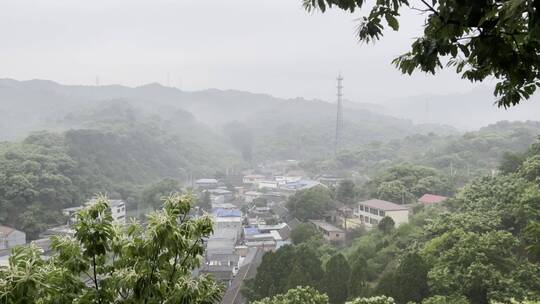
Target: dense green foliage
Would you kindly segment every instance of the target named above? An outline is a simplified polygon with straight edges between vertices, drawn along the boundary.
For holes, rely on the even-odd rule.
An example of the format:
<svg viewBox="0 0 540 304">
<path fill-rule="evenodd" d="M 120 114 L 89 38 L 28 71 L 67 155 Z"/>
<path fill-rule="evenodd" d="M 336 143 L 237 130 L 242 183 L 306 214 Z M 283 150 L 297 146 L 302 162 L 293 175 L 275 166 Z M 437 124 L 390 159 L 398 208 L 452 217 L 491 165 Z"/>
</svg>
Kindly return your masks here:
<svg viewBox="0 0 540 304">
<path fill-rule="evenodd" d="M 58 224 L 64 221 L 59 210 L 64 207 L 71 206 L 79 202 L 84 194 L 78 186 L 80 177 L 77 173 L 77 164 L 69 155 L 61 136 L 44 133 L 32 136 L 20 144 L 13 144 L 1 145 L 0 154 L 0 210 L 0 222 L 20 229 L 27 232 L 29 238 L 35 238 L 37 234 L 47 228 L 47 224 Z"/>
<path fill-rule="evenodd" d="M 60 134 L 44 132 L 35 133 L 19 143 L 0 143 L 0 208 L 6 212 L 0 212 L 0 223 L 25 231 L 31 240 L 48 227 L 64 223 L 60 212 L 62 208 L 82 205 L 88 199 L 98 193 L 106 193 L 112 198 L 123 198 L 129 205 L 128 209 L 156 207 L 161 205 L 161 197 L 179 190 L 181 181 L 185 182 L 194 176 L 213 175 L 222 168 L 239 162 L 224 149 L 209 150 L 190 140 L 191 136 L 184 136 L 178 132 L 167 131 L 158 125 L 167 123 L 159 120 L 151 122 L 139 117 L 128 105 L 113 104 L 85 115 L 79 121 L 91 123 L 93 128 L 72 130 Z M 188 121 L 180 124 L 183 126 L 195 124 Z M 204 140 L 205 136 L 200 136 L 198 140 Z"/>
<path fill-rule="evenodd" d="M 454 186 L 452 181 L 447 177 L 437 172 L 435 169 L 419 166 L 405 164 L 390 168 L 367 183 L 367 187 L 370 197 L 374 197 L 393 202 L 404 204 L 415 202 L 418 198 L 427 193 L 432 193 L 442 195 L 448 195 L 452 194 Z"/>
<path fill-rule="evenodd" d="M 216 303 L 223 289 L 210 278 L 203 275 L 193 279 L 191 271 L 200 265 L 200 259 L 204 249 L 202 239 L 212 234 L 212 221 L 206 217 L 192 219 L 188 216 L 193 198 L 176 194 L 168 197 L 162 210 L 149 215 L 146 227 L 134 223 L 126 227 L 117 227 L 112 224 L 112 218 L 106 201 L 103 197 L 94 205 L 80 212 L 77 216 L 75 237 L 54 237 L 52 246 L 55 254 L 48 260 L 43 260 L 37 247 L 15 247 L 7 269 L 0 269 L 0 303 L 168 303 Z"/>
<path fill-rule="evenodd" d="M 328 297 L 324 294 L 319 293 L 317 290 L 311 287 L 299 287 L 292 289 L 288 290 L 286 294 L 280 294 L 275 296 L 262 299 L 258 301 L 253 302 L 253 304 L 296 304 L 300 303 L 313 304 L 328 304 Z"/>
<path fill-rule="evenodd" d="M 339 183 L 336 190 L 336 194 L 335 196 L 337 201 L 341 202 L 348 205 L 352 204 L 356 202 L 357 195 L 357 191 L 356 191 L 354 182 L 351 180 L 347 179 L 339 182 Z"/>
<path fill-rule="evenodd" d="M 333 201 L 330 190 L 323 186 L 317 186 L 297 192 L 288 199 L 287 204 L 287 208 L 291 214 L 293 216 L 301 220 L 316 219 L 322 218 L 325 212 L 330 210 L 333 205 Z"/>
<path fill-rule="evenodd" d="M 204 191 L 201 195 L 197 202 L 199 207 L 200 208 L 205 211 L 210 212 L 212 208 L 211 196 L 209 191 Z"/>
<path fill-rule="evenodd" d="M 291 289 L 284 294 L 280 294 L 275 296 L 262 299 L 262 300 L 253 302 L 253 304 L 298 304 L 302 303 L 311 304 L 331 304 L 327 295 L 319 292 L 315 289 L 310 287 L 299 287 Z M 358 298 L 345 303 L 347 304 L 396 304 L 392 298 L 381 296 L 377 297 L 365 298 Z"/>
<path fill-rule="evenodd" d="M 444 65 L 453 66 L 462 77 L 471 81 L 480 81 L 492 77 L 499 79 L 494 94 L 499 96 L 498 105 L 506 108 L 517 104 L 523 99 L 528 99 L 536 90 L 540 73 L 540 2 L 533 0 L 496 1 L 422 0 L 420 6 L 406 0 L 385 0 L 374 3 L 368 15 L 362 18 L 358 30 L 358 35 L 361 41 L 368 42 L 380 39 L 383 35 L 384 23 L 394 31 L 399 31 L 399 17 L 403 7 L 424 11 L 426 16 L 423 34 L 413 42 L 410 51 L 394 60 L 395 65 L 404 73 L 410 74 L 417 69 L 425 72 L 434 73 Z M 304 5 L 308 10 L 319 9 L 324 12 L 328 8 L 335 6 L 352 13 L 370 4 L 362 0 L 303 0 Z"/>
<path fill-rule="evenodd" d="M 324 284 L 325 270 L 322 264 L 336 254 L 336 249 L 324 241 L 320 235 L 317 235 L 298 245 L 286 245 L 274 252 L 265 253 L 261 264 L 257 270 L 257 274 L 255 278 L 247 281 L 242 292 L 251 301 L 273 296 L 287 291 L 298 286 L 310 286 L 321 291 Z"/>
<path fill-rule="evenodd" d="M 523 153 L 534 143 L 540 131 L 540 122 L 507 122 L 503 121 L 473 132 L 457 135 L 418 134 L 401 139 L 384 142 L 373 142 L 350 149 L 341 151 L 336 158 L 322 158 L 305 161 L 300 164 L 301 168 L 313 174 L 332 172 L 345 176 L 356 176 L 355 181 L 359 195 L 364 197 L 375 194 L 376 189 L 365 189 L 362 184 L 378 175 L 384 174 L 387 169 L 405 164 L 411 166 L 429 167 L 437 170 L 438 177 L 451 182 L 450 186 L 462 186 L 475 177 L 489 175 L 501 166 L 500 162 L 504 155 L 510 152 L 518 154 Z"/>
<path fill-rule="evenodd" d="M 417 206 L 409 222 L 394 228 L 388 223 L 356 238 L 350 247 L 342 251 L 351 270 L 348 281 L 347 288 L 325 290 L 334 281 L 342 280 L 333 269 L 340 268 L 331 263 L 334 258 L 325 257 L 321 259 L 325 273 L 322 286 L 315 284 L 310 285 L 342 303 L 344 289 L 348 294 L 347 299 L 381 295 L 390 296 L 398 303 L 456 303 L 485 304 L 493 302 L 536 300 L 540 299 L 540 260 L 538 243 L 540 222 L 540 174 L 538 158 L 540 152 L 539 144 L 535 144 L 526 152 L 519 156 L 514 169 L 504 174 L 476 178 L 460 189 L 454 197 L 442 204 L 427 207 Z M 405 166 L 391 169 L 380 176 L 404 180 L 412 190 L 427 173 L 433 174 L 433 170 L 420 167 Z M 266 275 L 271 276 L 265 267 L 274 267 L 294 258 L 294 250 L 289 248 L 287 256 L 277 251 L 271 264 L 263 260 L 260 274 L 249 284 L 251 289 L 262 283 L 259 279 Z M 269 294 L 258 294 L 259 298 L 285 292 L 286 288 L 271 290 Z M 309 246 L 309 240 L 300 246 Z"/>
<path fill-rule="evenodd" d="M 328 296 L 331 304 L 341 304 L 345 302 L 349 296 L 348 286 L 350 278 L 351 267 L 345 257 L 340 252 L 330 258 L 327 262 L 325 268 L 325 273 L 323 283 L 323 288 Z"/>
<path fill-rule="evenodd" d="M 163 199 L 171 194 L 180 192 L 180 184 L 176 179 L 167 178 L 154 183 L 149 185 L 144 188 L 141 192 L 140 204 L 145 206 L 149 206 L 154 209 L 158 209 L 163 203 Z"/>
<path fill-rule="evenodd" d="M 322 233 L 319 231 L 317 229 L 313 224 L 309 223 L 299 223 L 291 232 L 291 233 L 290 237 L 293 243 L 297 245 L 308 241 L 313 238 L 322 238 Z"/>
<path fill-rule="evenodd" d="M 453 200 L 448 202 L 446 208 L 430 208 L 415 215 L 411 223 L 398 227 L 392 235 L 384 236 L 375 231 L 356 240 L 349 252 L 351 258 L 362 256 L 367 259 L 367 268 L 372 269 L 369 280 L 379 283 L 373 293 L 392 296 L 400 303 L 422 300 L 431 296 L 450 296 L 464 299 L 465 303 L 487 303 L 494 300 L 505 301 L 511 298 L 523 299 L 527 298 L 538 299 L 537 291 L 540 283 L 538 257 L 531 246 L 530 236 L 527 236 L 527 228 L 538 223 L 540 216 L 540 189 L 535 176 L 528 174 L 527 165 L 534 161 L 536 156 L 530 156 L 523 163 L 517 173 L 502 175 L 492 178 L 479 178 L 464 187 Z"/>
</svg>

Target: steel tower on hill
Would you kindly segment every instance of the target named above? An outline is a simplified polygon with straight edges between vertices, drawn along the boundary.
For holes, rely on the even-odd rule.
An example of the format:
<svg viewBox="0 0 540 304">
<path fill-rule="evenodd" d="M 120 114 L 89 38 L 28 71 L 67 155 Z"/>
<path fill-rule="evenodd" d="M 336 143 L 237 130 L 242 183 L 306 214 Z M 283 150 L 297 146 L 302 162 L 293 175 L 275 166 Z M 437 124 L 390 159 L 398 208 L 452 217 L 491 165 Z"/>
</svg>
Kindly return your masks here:
<svg viewBox="0 0 540 304">
<path fill-rule="evenodd" d="M 342 95 L 343 97 L 342 91 L 343 87 L 342 84 L 343 78 L 341 74 L 342 73 L 339 73 L 337 79 L 337 109 L 336 124 L 334 144 L 334 155 L 337 155 L 338 152 L 340 147 L 342 137 L 343 121 L 343 116 Z"/>
</svg>

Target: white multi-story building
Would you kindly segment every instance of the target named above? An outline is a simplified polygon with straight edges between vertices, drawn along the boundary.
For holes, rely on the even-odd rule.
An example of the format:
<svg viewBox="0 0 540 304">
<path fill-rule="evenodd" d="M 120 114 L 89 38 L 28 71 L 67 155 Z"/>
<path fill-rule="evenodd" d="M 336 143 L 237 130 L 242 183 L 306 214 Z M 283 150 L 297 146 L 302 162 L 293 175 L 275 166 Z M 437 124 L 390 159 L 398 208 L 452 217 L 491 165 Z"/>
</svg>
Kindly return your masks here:
<svg viewBox="0 0 540 304">
<path fill-rule="evenodd" d="M 114 223 L 119 224 L 125 224 L 126 222 L 126 209 L 125 202 L 122 200 L 114 199 L 112 199 L 107 200 L 111 213 L 113 220 Z M 90 206 L 96 203 L 98 198 L 94 198 L 85 204 L 86 206 Z"/>
<path fill-rule="evenodd" d="M 405 206 L 382 200 L 376 199 L 369 200 L 357 203 L 354 209 L 354 213 L 366 227 L 370 228 L 377 225 L 385 216 L 392 218 L 396 227 L 404 223 L 408 223 L 409 209 Z"/>
<path fill-rule="evenodd" d="M 298 182 L 302 180 L 302 177 L 300 176 L 275 176 L 274 179 L 276 181 L 281 185 L 285 184 Z"/>
<path fill-rule="evenodd" d="M 256 184 L 261 181 L 265 180 L 267 178 L 263 175 L 253 174 L 249 175 L 245 175 L 242 180 L 244 184 Z"/>
<path fill-rule="evenodd" d="M 257 184 L 258 189 L 278 189 L 280 184 L 277 181 L 273 180 L 265 180 L 263 181 L 259 181 Z"/>
<path fill-rule="evenodd" d="M 209 178 L 202 178 L 204 179 L 199 179 L 195 181 L 195 184 L 198 189 L 213 189 L 217 188 L 218 184 L 218 180 Z"/>
<path fill-rule="evenodd" d="M 241 236 L 243 223 L 243 219 L 240 217 L 214 217 L 214 229 L 215 231 L 224 230 L 234 230 L 236 233 L 236 237 L 238 240 Z"/>
</svg>

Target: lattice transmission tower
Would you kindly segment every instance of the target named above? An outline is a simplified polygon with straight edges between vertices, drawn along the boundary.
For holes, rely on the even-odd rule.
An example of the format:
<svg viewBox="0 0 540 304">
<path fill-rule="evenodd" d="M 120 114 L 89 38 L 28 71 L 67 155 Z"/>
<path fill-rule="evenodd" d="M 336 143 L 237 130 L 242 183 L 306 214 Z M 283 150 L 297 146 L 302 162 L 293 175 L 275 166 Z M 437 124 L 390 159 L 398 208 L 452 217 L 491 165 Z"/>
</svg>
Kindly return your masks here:
<svg viewBox="0 0 540 304">
<path fill-rule="evenodd" d="M 339 150 L 342 138 L 343 120 L 343 109 L 342 100 L 343 92 L 342 94 L 343 84 L 342 86 L 343 78 L 340 72 L 337 78 L 337 105 L 336 126 L 335 130 L 334 149 L 334 153 L 336 156 Z"/>
</svg>

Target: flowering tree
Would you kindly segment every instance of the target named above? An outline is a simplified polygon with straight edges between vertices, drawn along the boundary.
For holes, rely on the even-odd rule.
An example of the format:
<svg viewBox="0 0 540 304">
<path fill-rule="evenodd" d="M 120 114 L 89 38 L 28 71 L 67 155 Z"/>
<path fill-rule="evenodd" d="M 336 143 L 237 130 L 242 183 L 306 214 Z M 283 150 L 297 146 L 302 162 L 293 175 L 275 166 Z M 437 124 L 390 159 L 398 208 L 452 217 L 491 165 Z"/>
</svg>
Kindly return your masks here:
<svg viewBox="0 0 540 304">
<path fill-rule="evenodd" d="M 96 204 L 80 212 L 77 216 L 76 232 L 74 237 L 54 237 L 52 243 L 54 255 L 48 260 L 42 259 L 39 248 L 32 246 L 15 248 L 9 261 L 9 267 L 0 270 L 0 303 L 177 303 L 214 303 L 218 301 L 222 292 L 222 287 L 206 276 L 193 277 L 191 271 L 200 265 L 203 251 L 203 239 L 212 233 L 212 220 L 204 216 L 193 220 L 189 215 L 193 199 L 190 195 L 173 194 L 166 199 L 162 210 L 150 214 L 145 228 L 136 222 L 124 227 L 114 226 L 106 199 L 102 196 Z"/>
</svg>

